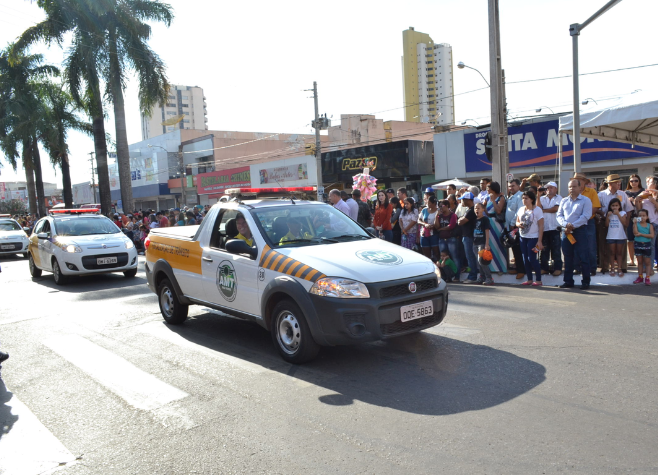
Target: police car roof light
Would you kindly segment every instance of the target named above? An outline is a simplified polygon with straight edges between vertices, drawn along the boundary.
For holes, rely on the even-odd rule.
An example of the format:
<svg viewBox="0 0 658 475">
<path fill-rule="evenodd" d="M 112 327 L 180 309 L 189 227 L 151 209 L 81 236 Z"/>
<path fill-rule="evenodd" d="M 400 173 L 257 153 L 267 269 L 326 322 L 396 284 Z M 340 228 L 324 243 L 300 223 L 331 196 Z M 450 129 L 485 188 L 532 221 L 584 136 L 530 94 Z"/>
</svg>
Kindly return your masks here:
<svg viewBox="0 0 658 475">
<path fill-rule="evenodd" d="M 50 215 L 59 214 L 98 214 L 99 210 L 94 208 L 81 208 L 77 209 L 54 209 L 50 210 Z"/>
<path fill-rule="evenodd" d="M 317 189 L 313 186 L 309 186 L 305 187 L 287 187 L 265 188 L 236 188 L 226 189 L 225 192 L 227 194 L 250 193 L 265 193 L 288 192 L 296 192 L 314 191 Z"/>
</svg>

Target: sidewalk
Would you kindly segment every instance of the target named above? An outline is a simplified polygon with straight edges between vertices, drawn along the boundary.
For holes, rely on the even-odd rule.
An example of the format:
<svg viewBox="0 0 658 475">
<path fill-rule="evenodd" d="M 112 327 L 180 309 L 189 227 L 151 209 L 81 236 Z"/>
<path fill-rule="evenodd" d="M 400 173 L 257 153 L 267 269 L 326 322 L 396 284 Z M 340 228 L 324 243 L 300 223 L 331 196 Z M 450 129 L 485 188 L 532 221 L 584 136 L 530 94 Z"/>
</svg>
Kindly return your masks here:
<svg viewBox="0 0 658 475">
<path fill-rule="evenodd" d="M 637 279 L 638 273 L 636 267 L 630 267 L 627 274 L 620 278 L 619 276 L 611 277 L 608 273 L 604 274 L 597 272 L 596 276 L 591 277 L 590 285 L 633 285 L 633 281 Z M 526 277 L 516 280 L 516 274 L 504 274 L 500 276 L 494 273 L 492 278 L 496 284 L 514 284 L 519 285 L 526 281 Z M 554 276 L 550 275 L 542 275 L 542 281 L 544 286 L 559 286 L 564 282 L 563 278 L 564 274 L 558 276 Z M 581 275 L 574 275 L 574 280 L 577 286 L 581 284 Z M 658 285 L 658 273 L 651 278 L 653 285 Z M 467 274 L 463 273 L 460 280 L 466 280 Z"/>
</svg>

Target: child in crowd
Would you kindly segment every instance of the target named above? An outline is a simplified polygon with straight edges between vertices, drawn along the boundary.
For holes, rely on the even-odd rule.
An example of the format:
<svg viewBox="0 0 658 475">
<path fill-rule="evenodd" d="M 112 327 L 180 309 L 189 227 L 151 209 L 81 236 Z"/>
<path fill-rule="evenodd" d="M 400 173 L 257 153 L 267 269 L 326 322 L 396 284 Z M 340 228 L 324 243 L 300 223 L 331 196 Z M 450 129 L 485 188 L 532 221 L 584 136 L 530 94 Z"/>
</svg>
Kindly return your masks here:
<svg viewBox="0 0 658 475">
<path fill-rule="evenodd" d="M 490 247 L 489 243 L 490 237 L 490 231 L 491 227 L 489 219 L 485 212 L 485 205 L 480 202 L 476 203 L 474 208 L 477 218 L 474 229 L 473 236 L 473 252 L 477 257 L 482 249 L 490 251 Z M 478 257 L 478 265 L 480 274 L 478 278 L 477 282 L 486 285 L 493 285 L 494 283 L 491 272 L 488 265 L 485 265 Z"/>
<path fill-rule="evenodd" d="M 648 220 L 649 214 L 647 210 L 643 209 L 637 211 L 638 215 L 634 224 L 634 243 L 635 255 L 637 259 L 638 271 L 638 278 L 632 283 L 640 285 L 643 281 L 648 287 L 650 284 L 650 277 L 652 264 L 651 259 L 651 247 L 655 238 L 653 226 Z M 646 278 L 643 279 L 643 269 L 646 273 Z"/>
<path fill-rule="evenodd" d="M 452 282 L 455 278 L 458 280 L 457 268 L 454 262 L 451 258 L 449 251 L 443 250 L 440 254 L 440 260 L 436 264 L 439 269 L 442 279 L 448 282 Z"/>
<path fill-rule="evenodd" d="M 625 230 L 628 224 L 627 219 L 627 214 L 621 208 L 621 203 L 618 198 L 614 198 L 609 202 L 606 218 L 606 225 L 608 229 L 606 241 L 609 247 L 609 255 L 611 260 L 610 269 L 610 276 L 616 276 L 623 277 L 624 275 L 621 269 L 621 261 L 624 249 L 627 242 Z"/>
</svg>

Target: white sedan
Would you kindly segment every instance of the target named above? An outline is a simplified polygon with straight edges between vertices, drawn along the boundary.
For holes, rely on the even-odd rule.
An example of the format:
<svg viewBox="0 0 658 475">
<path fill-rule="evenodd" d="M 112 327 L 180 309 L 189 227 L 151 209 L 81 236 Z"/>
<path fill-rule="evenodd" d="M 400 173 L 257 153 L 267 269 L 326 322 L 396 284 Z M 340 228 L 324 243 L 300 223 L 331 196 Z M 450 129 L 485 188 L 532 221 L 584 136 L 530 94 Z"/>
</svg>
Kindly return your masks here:
<svg viewBox="0 0 658 475">
<path fill-rule="evenodd" d="M 18 222 L 13 219 L 7 218 L 0 218 L 0 255 L 17 254 L 22 254 L 26 259 L 28 256 L 28 245 L 29 243 L 28 236 Z"/>
<path fill-rule="evenodd" d="M 133 242 L 109 219 L 100 215 L 85 214 L 77 215 L 73 213 L 69 214 L 64 213 L 42 218 L 35 226 L 33 232 L 29 239 L 29 267 L 32 277 L 39 277 L 44 270 L 53 273 L 55 284 L 64 285 L 71 276 L 113 272 L 122 272 L 127 277 L 132 278 L 137 274 L 138 255 Z"/>
</svg>

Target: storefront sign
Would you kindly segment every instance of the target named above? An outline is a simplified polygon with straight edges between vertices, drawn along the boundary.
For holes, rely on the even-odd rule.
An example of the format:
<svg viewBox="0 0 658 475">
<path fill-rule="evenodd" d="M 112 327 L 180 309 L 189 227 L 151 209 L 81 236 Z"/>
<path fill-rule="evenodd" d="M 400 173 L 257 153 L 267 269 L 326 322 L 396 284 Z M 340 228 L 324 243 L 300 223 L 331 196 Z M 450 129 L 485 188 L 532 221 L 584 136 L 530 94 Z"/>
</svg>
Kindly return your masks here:
<svg viewBox="0 0 658 475">
<path fill-rule="evenodd" d="M 558 120 L 549 120 L 543 122 L 527 123 L 520 126 L 508 128 L 508 144 L 510 168 L 555 165 L 558 157 Z M 587 162 L 642 157 L 648 157 L 658 155 L 658 150 L 617 142 L 581 137 L 581 162 Z M 488 130 L 479 130 L 476 132 L 464 134 L 464 147 L 466 172 L 490 171 L 493 165 L 486 159 L 484 141 Z M 563 163 L 573 163 L 573 136 L 562 135 L 563 151 Z"/>
<path fill-rule="evenodd" d="M 303 163 L 295 165 L 290 165 L 271 168 L 261 169 L 259 171 L 259 184 L 279 184 L 283 185 L 284 182 L 294 182 L 308 179 L 308 175 L 307 164 Z"/>
<path fill-rule="evenodd" d="M 366 167 L 369 167 L 371 171 L 375 171 L 377 164 L 377 156 L 370 156 L 372 157 L 358 158 L 343 158 L 341 165 L 341 171 L 350 170 L 360 170 Z"/>
<path fill-rule="evenodd" d="M 239 168 L 201 174 L 197 175 L 197 190 L 198 194 L 210 194 L 219 193 L 228 188 L 243 187 L 247 187 L 251 186 L 251 178 L 250 167 L 241 167 Z"/>
</svg>

